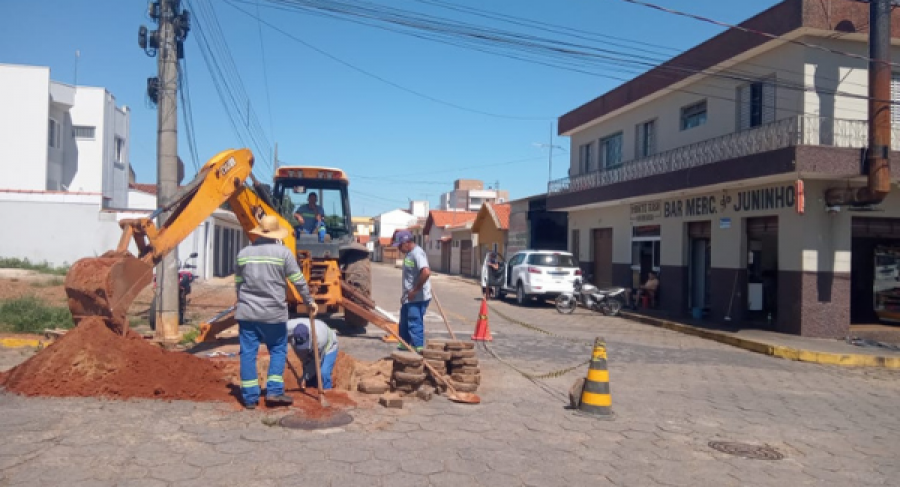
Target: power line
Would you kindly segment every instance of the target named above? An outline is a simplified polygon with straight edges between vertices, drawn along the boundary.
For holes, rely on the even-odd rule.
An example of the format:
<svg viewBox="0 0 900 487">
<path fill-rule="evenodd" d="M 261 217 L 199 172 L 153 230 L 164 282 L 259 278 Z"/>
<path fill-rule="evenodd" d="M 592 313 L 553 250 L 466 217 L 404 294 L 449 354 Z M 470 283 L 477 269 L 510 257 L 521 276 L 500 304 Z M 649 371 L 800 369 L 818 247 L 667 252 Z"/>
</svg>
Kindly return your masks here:
<svg viewBox="0 0 900 487">
<path fill-rule="evenodd" d="M 262 19 L 258 16 L 255 16 L 231 2 L 226 0 L 229 5 L 239 11 L 287 37 L 324 56 L 349 68 L 400 90 L 428 100 L 433 102 L 467 112 L 498 118 L 521 120 L 552 120 L 556 117 L 542 117 L 507 115 L 499 114 L 466 107 L 455 103 L 443 100 L 421 92 L 401 85 L 357 66 L 313 45 L 306 41 Z"/>
<path fill-rule="evenodd" d="M 665 7 L 655 4 L 639 0 L 619 0 L 621 1 L 653 9 L 675 15 L 689 18 L 723 27 L 739 30 L 745 32 L 754 34 L 775 40 L 779 40 L 808 48 L 857 59 L 869 62 L 877 62 L 889 65 L 892 67 L 900 67 L 900 65 L 892 62 L 875 60 L 867 56 L 861 55 L 806 42 L 777 35 L 755 29 L 745 27 L 716 20 L 710 18 Z"/>
<path fill-rule="evenodd" d="M 258 33 L 259 37 L 261 54 L 261 59 L 263 67 L 263 72 L 266 94 L 267 107 L 268 111 L 270 130 L 270 134 L 274 137 L 274 126 L 272 112 L 269 83 L 267 72 L 267 67 L 265 49 L 261 23 L 260 18 L 261 18 L 259 0 L 256 0 L 256 8 Z"/>
</svg>

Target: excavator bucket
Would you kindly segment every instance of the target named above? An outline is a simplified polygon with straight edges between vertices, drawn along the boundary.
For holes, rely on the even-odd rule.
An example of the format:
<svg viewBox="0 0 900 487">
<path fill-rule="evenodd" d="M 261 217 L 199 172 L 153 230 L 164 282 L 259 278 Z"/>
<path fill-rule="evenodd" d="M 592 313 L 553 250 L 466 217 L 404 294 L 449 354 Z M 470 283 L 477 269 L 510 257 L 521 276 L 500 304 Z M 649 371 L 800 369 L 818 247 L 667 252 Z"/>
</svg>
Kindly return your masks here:
<svg viewBox="0 0 900 487">
<path fill-rule="evenodd" d="M 68 299 L 68 305 L 76 325 L 84 318 L 95 316 L 103 318 L 111 329 L 121 332 L 127 328 L 126 314 L 129 307 L 138 294 L 151 283 L 153 267 L 127 252 L 109 252 L 100 257 L 81 259 L 72 266 L 65 279 L 65 288 Z"/>
</svg>

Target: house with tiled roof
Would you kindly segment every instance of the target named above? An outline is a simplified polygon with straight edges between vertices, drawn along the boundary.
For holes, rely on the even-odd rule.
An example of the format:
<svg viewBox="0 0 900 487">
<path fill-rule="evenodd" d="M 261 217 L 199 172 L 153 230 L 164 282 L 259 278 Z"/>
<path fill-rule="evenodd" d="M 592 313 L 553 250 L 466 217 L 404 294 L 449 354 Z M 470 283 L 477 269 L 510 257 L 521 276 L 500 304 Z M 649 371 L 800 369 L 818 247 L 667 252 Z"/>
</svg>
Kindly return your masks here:
<svg viewBox="0 0 900 487">
<path fill-rule="evenodd" d="M 434 270 L 447 273 L 451 271 L 452 237 L 451 229 L 474 221 L 478 212 L 431 210 L 422 231 L 425 236 L 425 243 L 424 248 L 429 259 L 429 263 Z"/>
<path fill-rule="evenodd" d="M 506 250 L 510 220 L 511 204 L 498 204 L 484 203 L 480 209 L 473 223 L 472 231 L 478 238 L 477 256 L 480 262 L 489 251 L 496 251 L 508 258 Z"/>
</svg>

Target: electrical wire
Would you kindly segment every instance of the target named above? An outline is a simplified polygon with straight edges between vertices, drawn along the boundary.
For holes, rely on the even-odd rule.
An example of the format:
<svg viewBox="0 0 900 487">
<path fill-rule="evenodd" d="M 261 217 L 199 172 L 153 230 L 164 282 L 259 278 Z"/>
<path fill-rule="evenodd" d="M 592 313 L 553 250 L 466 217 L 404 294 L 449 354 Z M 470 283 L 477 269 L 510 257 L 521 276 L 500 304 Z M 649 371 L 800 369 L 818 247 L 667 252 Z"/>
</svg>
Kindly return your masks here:
<svg viewBox="0 0 900 487">
<path fill-rule="evenodd" d="M 360 73 L 400 90 L 436 103 L 467 112 L 498 118 L 520 120 L 552 120 L 556 117 L 506 115 L 470 108 L 432 96 L 422 92 L 404 86 L 357 66 L 313 45 L 297 36 L 286 31 L 269 22 L 262 20 L 260 16 L 256 16 L 234 4 L 233 2 L 226 0 L 226 4 L 265 25 L 277 32 L 334 61 Z"/>
<path fill-rule="evenodd" d="M 333 0 L 266 0 L 271 4 L 276 4 L 275 8 L 335 18 L 425 39 L 520 60 L 618 80 L 629 81 L 621 78 L 574 67 L 572 63 L 606 66 L 630 66 L 634 68 L 653 68 L 646 72 L 649 76 L 663 76 L 668 72 L 677 72 L 685 74 L 698 74 L 748 83 L 759 81 L 759 75 L 742 73 L 725 69 L 716 71 L 681 65 L 673 61 L 614 51 L 608 49 L 570 43 L 552 44 L 558 40 L 540 38 L 519 33 L 491 30 L 469 24 L 448 22 L 433 16 L 416 14 L 364 2 L 350 4 Z M 779 78 L 775 81 L 780 88 L 867 100 L 867 96 L 835 90 L 829 90 L 787 81 Z M 520 51 L 531 58 L 509 54 L 510 49 Z M 475 47 L 474 42 L 485 44 L 488 49 Z M 561 57 L 574 59 L 561 63 Z M 372 21 L 378 21 L 388 25 L 373 24 Z M 422 32 L 409 32 L 411 28 Z M 684 90 L 676 89 L 672 91 L 691 92 Z M 497 42 L 502 49 L 497 51 Z"/>
<path fill-rule="evenodd" d="M 791 39 L 781 35 L 777 35 L 755 29 L 720 21 L 703 16 L 673 9 L 640 0 L 619 0 L 624 2 L 633 4 L 675 15 L 685 17 L 719 26 L 754 34 L 774 40 L 779 40 L 808 48 L 822 51 L 838 55 L 871 62 L 876 62 L 891 66 L 891 67 L 900 68 L 900 64 L 887 61 L 876 60 L 869 57 L 799 40 Z"/>
<path fill-rule="evenodd" d="M 244 146 L 253 145 L 257 161 L 262 161 L 274 173 L 274 166 L 271 160 L 272 147 L 261 126 L 246 91 L 223 34 L 215 12 L 207 0 L 187 0 L 194 13 L 197 42 L 220 100 L 233 131 Z M 239 119 L 237 114 L 246 114 L 244 120 Z"/>
<path fill-rule="evenodd" d="M 269 83 L 267 69 L 266 55 L 262 29 L 262 24 L 260 11 L 259 0 L 257 0 L 256 7 L 258 33 L 260 44 L 261 57 L 266 94 L 266 97 L 270 128 L 270 132 L 274 139 L 274 127 Z"/>
</svg>

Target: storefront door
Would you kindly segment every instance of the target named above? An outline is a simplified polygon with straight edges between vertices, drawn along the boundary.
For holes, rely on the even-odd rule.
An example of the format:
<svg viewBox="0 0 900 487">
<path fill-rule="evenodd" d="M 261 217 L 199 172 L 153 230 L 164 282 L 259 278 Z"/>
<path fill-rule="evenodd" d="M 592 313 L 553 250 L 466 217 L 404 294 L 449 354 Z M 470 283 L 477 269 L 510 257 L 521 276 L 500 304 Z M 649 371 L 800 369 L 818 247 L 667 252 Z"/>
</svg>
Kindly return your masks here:
<svg viewBox="0 0 900 487">
<path fill-rule="evenodd" d="M 689 270 L 690 290 L 690 307 L 704 309 L 708 306 L 710 299 L 710 284 L 711 268 L 710 264 L 711 250 L 711 222 L 694 222 L 688 223 L 688 233 L 690 241 L 690 266 Z"/>
<path fill-rule="evenodd" d="M 604 229 L 595 229 L 593 232 L 593 241 L 594 247 L 593 251 L 594 269 L 594 284 L 601 288 L 613 286 L 612 264 L 613 248 L 613 231 L 610 227 Z"/>
<path fill-rule="evenodd" d="M 747 218 L 746 223 L 747 247 L 747 320 L 764 323 L 768 326 L 774 326 L 777 309 L 778 242 L 778 217 Z"/>
<path fill-rule="evenodd" d="M 880 321 L 888 323 L 900 322 L 900 259 L 900 219 L 852 217 L 851 282 L 850 310 L 852 323 L 872 323 Z"/>
</svg>

